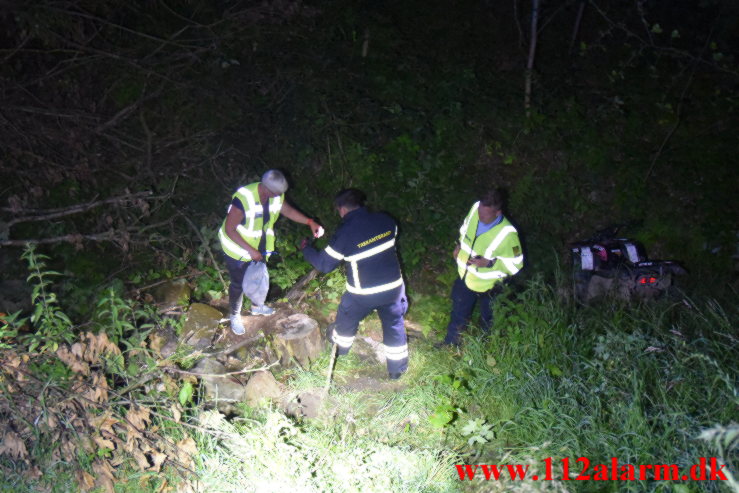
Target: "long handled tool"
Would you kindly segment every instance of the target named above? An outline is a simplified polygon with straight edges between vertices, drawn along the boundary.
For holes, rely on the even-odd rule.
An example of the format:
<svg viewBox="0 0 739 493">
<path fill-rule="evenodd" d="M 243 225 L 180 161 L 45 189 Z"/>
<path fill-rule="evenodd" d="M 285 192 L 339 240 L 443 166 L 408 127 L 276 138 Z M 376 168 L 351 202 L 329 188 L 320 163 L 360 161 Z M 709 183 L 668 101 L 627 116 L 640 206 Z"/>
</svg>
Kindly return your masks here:
<svg viewBox="0 0 739 493">
<path fill-rule="evenodd" d="M 333 370 L 336 358 L 337 346 L 336 342 L 333 342 L 331 350 L 331 356 L 329 364 L 327 377 L 325 385 L 323 389 L 323 397 L 326 397 L 328 394 L 332 379 Z"/>
</svg>

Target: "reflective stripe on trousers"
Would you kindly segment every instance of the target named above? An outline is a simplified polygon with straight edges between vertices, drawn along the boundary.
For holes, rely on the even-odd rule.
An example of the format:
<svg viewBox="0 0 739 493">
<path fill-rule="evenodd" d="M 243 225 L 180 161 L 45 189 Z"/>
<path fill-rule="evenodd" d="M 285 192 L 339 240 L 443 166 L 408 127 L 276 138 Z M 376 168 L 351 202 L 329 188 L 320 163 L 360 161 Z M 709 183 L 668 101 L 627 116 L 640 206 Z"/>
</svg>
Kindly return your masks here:
<svg viewBox="0 0 739 493">
<path fill-rule="evenodd" d="M 338 355 L 344 355 L 348 353 L 357 333 L 359 322 L 376 309 L 382 322 L 383 332 L 383 343 L 387 360 L 387 368 L 389 373 L 402 373 L 407 370 L 408 362 L 408 349 L 403 317 L 407 310 L 407 300 L 405 294 L 404 285 L 394 290 L 367 296 L 353 294 L 348 292 L 343 295 L 337 313 L 333 337 L 338 346 Z"/>
</svg>

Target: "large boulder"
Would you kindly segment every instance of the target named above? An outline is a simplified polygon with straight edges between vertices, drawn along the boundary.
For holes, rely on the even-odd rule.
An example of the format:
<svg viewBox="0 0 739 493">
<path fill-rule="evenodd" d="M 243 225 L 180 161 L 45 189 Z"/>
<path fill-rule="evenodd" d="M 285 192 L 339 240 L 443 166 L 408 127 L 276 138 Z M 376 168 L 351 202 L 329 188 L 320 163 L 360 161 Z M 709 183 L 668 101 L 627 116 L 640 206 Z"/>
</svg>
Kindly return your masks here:
<svg viewBox="0 0 739 493">
<path fill-rule="evenodd" d="M 308 418 L 312 419 L 320 417 L 321 414 L 336 408 L 336 402 L 326 402 L 329 398 L 321 389 L 314 389 L 301 392 L 291 399 L 282 403 L 282 408 L 286 415 L 298 418 Z"/>
<path fill-rule="evenodd" d="M 267 400 L 277 400 L 281 397 L 283 390 L 280 384 L 269 371 L 260 371 L 253 374 L 247 383 L 245 390 L 245 398 L 248 405 L 254 407 L 264 403 Z"/>
<path fill-rule="evenodd" d="M 240 382 L 232 376 L 221 376 L 227 373 L 226 367 L 214 359 L 210 358 L 202 359 L 194 368 L 193 372 L 199 374 L 201 381 L 205 388 L 205 397 L 208 402 L 213 402 L 218 410 L 226 414 L 230 414 L 236 411 L 235 404 L 239 402 L 243 402 L 246 396 L 246 387 Z"/>
<path fill-rule="evenodd" d="M 175 280 L 170 280 L 156 287 L 153 292 L 153 296 L 155 301 L 164 312 L 178 306 L 186 306 L 189 304 L 191 295 L 191 288 L 185 279 L 179 279 Z"/>
<path fill-rule="evenodd" d="M 208 305 L 200 303 L 193 303 L 188 312 L 182 329 L 183 338 L 182 342 L 198 349 L 209 347 L 222 317 L 222 313 L 216 309 Z"/>
</svg>

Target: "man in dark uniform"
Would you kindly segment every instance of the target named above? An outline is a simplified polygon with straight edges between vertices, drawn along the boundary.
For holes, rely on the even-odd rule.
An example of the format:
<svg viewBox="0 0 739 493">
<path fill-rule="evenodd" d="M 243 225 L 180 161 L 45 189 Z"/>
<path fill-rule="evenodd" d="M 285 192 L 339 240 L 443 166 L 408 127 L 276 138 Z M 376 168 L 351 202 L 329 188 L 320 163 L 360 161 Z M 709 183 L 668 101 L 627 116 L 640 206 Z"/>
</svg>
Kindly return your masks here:
<svg viewBox="0 0 739 493">
<path fill-rule="evenodd" d="M 397 228 L 395 221 L 387 214 L 368 211 L 364 206 L 365 195 L 357 189 L 344 189 L 335 196 L 334 205 L 343 220 L 327 246 L 322 252 L 308 245 L 306 239 L 301 247 L 305 259 L 321 272 L 329 272 L 338 266 L 342 260 L 348 263 L 346 289 L 338 309 L 333 332 L 329 335 L 338 347 L 338 355 L 344 355 L 349 352 L 358 329 L 359 322 L 373 311 L 377 310 L 383 326 L 383 342 L 390 379 L 398 379 L 408 368 L 408 349 L 403 317 L 407 310 L 407 303 L 404 284 L 395 247 Z"/>
</svg>

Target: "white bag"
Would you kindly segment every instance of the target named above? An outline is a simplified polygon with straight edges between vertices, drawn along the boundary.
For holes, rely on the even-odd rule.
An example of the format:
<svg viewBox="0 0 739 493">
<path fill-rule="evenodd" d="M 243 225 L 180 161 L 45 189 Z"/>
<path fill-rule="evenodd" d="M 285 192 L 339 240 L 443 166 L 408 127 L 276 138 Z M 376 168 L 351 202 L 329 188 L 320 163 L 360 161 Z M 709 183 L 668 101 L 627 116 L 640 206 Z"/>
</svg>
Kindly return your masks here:
<svg viewBox="0 0 739 493">
<path fill-rule="evenodd" d="M 242 283 L 243 292 L 251 301 L 253 306 L 262 306 L 265 302 L 269 288 L 269 276 L 266 264 L 265 262 L 251 262 L 247 268 Z"/>
</svg>

